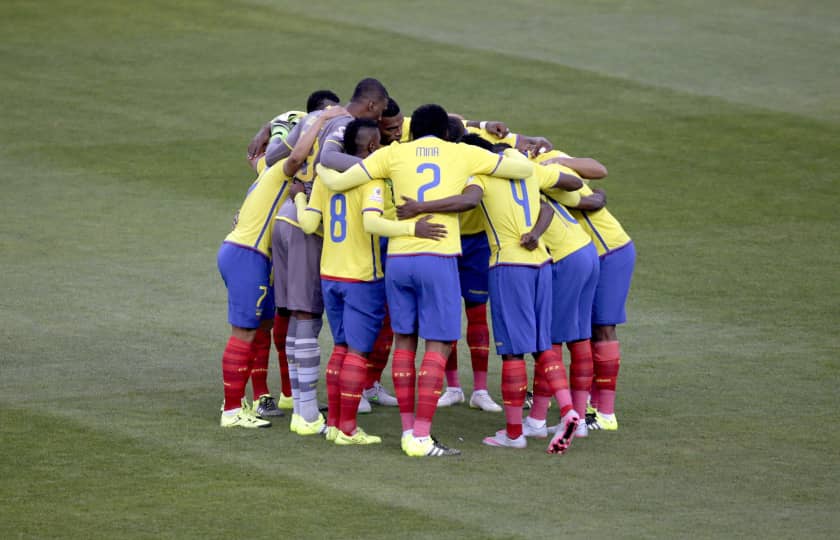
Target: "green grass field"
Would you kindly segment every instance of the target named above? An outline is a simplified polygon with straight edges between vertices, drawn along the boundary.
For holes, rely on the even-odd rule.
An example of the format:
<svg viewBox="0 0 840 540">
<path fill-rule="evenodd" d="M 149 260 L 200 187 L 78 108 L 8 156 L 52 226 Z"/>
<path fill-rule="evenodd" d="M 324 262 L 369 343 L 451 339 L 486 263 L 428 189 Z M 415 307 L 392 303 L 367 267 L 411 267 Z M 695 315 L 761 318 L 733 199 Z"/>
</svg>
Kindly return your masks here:
<svg viewBox="0 0 840 540">
<path fill-rule="evenodd" d="M 840 392 L 840 280 L 840 178 L 840 6 L 835 2 L 601 0 L 585 3 L 524 0 L 476 2 L 309 2 L 196 0 L 188 2 L 6 1 L 0 4 L 0 292 L 0 538 L 404 538 L 681 537 L 830 538 L 840 529 Z M 220 430 L 220 356 L 227 336 L 225 293 L 215 265 L 215 252 L 252 177 L 244 159 L 247 142 L 260 125 L 278 112 L 301 107 L 310 91 L 328 86 L 347 99 L 358 78 L 378 76 L 406 110 L 434 101 L 474 119 L 503 119 L 516 131 L 547 136 L 571 154 L 595 156 L 609 166 L 609 207 L 634 238 L 639 254 L 626 326 L 620 329 L 624 356 L 618 403 L 621 431 L 594 434 L 560 458 L 545 455 L 542 443 L 518 453 L 482 447 L 481 438 L 502 426 L 503 417 L 459 407 L 438 412 L 435 432 L 465 454 L 452 460 L 411 460 L 400 454 L 398 412 L 378 410 L 360 421 L 369 432 L 385 435 L 381 448 L 341 448 L 288 434 L 286 419 L 259 434 Z M 498 398 L 499 361 L 492 357 L 491 392 Z M 463 382 L 472 381 L 468 361 L 461 361 Z M 279 384 L 272 356 L 272 386 Z"/>
</svg>

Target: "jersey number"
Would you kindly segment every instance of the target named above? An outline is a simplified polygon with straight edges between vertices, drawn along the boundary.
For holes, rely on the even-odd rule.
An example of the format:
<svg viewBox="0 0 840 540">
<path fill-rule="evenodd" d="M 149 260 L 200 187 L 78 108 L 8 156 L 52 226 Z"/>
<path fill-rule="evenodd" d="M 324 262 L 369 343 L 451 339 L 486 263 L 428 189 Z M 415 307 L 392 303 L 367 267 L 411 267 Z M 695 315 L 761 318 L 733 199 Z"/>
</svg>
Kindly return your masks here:
<svg viewBox="0 0 840 540">
<path fill-rule="evenodd" d="M 346 198 L 344 194 L 336 194 L 331 198 L 330 205 L 330 236 L 332 241 L 337 243 L 342 241 L 346 238 L 347 226 L 346 219 L 347 211 Z"/>
<path fill-rule="evenodd" d="M 420 186 L 418 190 L 418 202 L 424 202 L 425 198 L 425 193 L 429 190 L 440 185 L 441 179 L 441 173 L 440 168 L 437 164 L 429 163 L 422 163 L 417 167 L 416 172 L 421 175 L 424 171 L 431 170 L 433 176 L 432 181 L 429 182 Z"/>
<path fill-rule="evenodd" d="M 530 227 L 532 224 L 531 219 L 530 206 L 528 200 L 528 194 L 524 178 L 517 181 L 511 181 L 510 184 L 514 201 L 523 208 L 525 221 L 525 225 Z M 516 188 L 517 184 L 520 188 L 521 192 L 521 198 L 519 195 Z"/>
</svg>

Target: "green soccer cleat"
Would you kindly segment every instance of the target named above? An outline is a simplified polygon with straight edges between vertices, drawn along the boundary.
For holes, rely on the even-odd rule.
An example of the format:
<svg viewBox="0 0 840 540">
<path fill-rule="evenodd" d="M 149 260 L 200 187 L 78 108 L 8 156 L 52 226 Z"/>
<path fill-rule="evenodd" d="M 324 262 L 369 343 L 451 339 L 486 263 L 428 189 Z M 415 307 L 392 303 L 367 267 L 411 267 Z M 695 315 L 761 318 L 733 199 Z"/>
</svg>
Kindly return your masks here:
<svg viewBox="0 0 840 540">
<path fill-rule="evenodd" d="M 340 445 L 344 446 L 351 445 L 362 445 L 377 444 L 381 443 L 381 437 L 367 434 L 361 428 L 357 427 L 356 431 L 351 437 L 339 430 L 334 441 L 336 445 Z"/>
<path fill-rule="evenodd" d="M 283 412 L 277 405 L 277 401 L 271 395 L 265 394 L 259 397 L 257 402 L 254 403 L 254 412 L 259 418 L 278 417 L 284 416 Z"/>
<path fill-rule="evenodd" d="M 405 436 L 403 443 L 403 449 L 406 454 L 411 457 L 437 457 L 456 456 L 462 454 L 459 450 L 449 448 L 442 444 L 432 437 L 417 438 L 413 436 Z"/>
<path fill-rule="evenodd" d="M 339 432 L 341 431 L 337 427 L 333 426 L 329 426 L 326 430 L 325 437 L 327 441 L 331 442 L 335 442 Z"/>
<path fill-rule="evenodd" d="M 324 435 L 327 429 L 326 425 L 326 421 L 323 415 L 319 413 L 318 418 L 312 422 L 307 422 L 302 416 L 298 415 L 298 421 L 294 432 L 301 436 L 318 435 Z"/>
<path fill-rule="evenodd" d="M 609 415 L 597 412 L 591 421 L 587 417 L 586 423 L 589 430 L 614 431 L 618 431 L 618 422 L 615 414 L 611 414 Z"/>
<path fill-rule="evenodd" d="M 292 396 L 287 396 L 281 393 L 277 400 L 276 399 L 278 408 L 288 410 L 292 410 L 294 406 L 294 402 Z"/>
<path fill-rule="evenodd" d="M 297 433 L 297 428 L 298 424 L 302 421 L 302 417 L 299 414 L 293 413 L 291 417 L 289 428 L 291 432 L 296 433 Z"/>
<path fill-rule="evenodd" d="M 243 408 L 232 414 L 223 412 L 222 411 L 220 422 L 220 427 L 229 428 L 237 427 L 250 429 L 259 428 L 267 428 L 271 426 L 271 422 L 257 418 L 247 412 Z"/>
</svg>

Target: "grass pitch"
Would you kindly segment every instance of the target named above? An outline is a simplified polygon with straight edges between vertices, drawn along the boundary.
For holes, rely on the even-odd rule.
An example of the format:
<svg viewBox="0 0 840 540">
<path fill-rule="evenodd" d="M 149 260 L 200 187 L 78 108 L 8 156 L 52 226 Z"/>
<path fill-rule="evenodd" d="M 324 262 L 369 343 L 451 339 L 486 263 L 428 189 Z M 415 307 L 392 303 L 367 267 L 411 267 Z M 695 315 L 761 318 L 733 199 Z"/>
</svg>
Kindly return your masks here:
<svg viewBox="0 0 840 540">
<path fill-rule="evenodd" d="M 177 6 L 167 2 L 4 2 L 0 8 L 0 183 L 0 431 L 0 534 L 3 538 L 366 537 L 530 538 L 551 535 L 578 537 L 832 537 L 839 526 L 838 392 L 840 221 L 838 70 L 840 8 L 833 2 L 619 2 L 509 2 L 404 4 L 203 0 Z M 359 77 L 378 76 L 407 111 L 432 101 L 473 118 L 506 120 L 515 131 L 545 135 L 571 154 L 594 155 L 609 166 L 609 206 L 637 243 L 639 255 L 626 326 L 619 329 L 624 353 L 618 405 L 621 431 L 593 434 L 560 459 L 546 456 L 540 443 L 518 453 L 483 447 L 479 440 L 501 426 L 504 417 L 458 408 L 438 411 L 437 436 L 465 452 L 458 460 L 408 460 L 399 452 L 397 412 L 378 410 L 360 423 L 385 439 L 380 448 L 341 448 L 289 435 L 285 422 L 256 434 L 219 430 L 220 356 L 227 333 L 224 290 L 215 267 L 215 252 L 252 177 L 244 161 L 245 145 L 258 126 L 276 113 L 301 106 L 309 91 L 329 86 L 346 99 Z M 462 360 L 462 380 L 470 391 L 469 361 Z M 491 383 L 499 380 L 498 362 L 491 358 Z"/>
</svg>

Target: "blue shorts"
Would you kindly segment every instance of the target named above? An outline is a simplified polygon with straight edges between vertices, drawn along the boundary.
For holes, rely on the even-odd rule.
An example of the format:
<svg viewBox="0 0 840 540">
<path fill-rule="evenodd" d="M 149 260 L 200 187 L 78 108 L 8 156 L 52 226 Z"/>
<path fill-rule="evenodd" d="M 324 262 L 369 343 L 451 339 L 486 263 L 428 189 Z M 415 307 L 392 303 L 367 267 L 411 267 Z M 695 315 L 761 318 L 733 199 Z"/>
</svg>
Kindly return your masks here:
<svg viewBox="0 0 840 540">
<path fill-rule="evenodd" d="M 630 288 L 632 276 L 635 264 L 636 253 L 633 241 L 600 257 L 600 274 L 594 300 L 592 321 L 593 325 L 608 326 L 620 324 L 626 322 L 625 304 Z"/>
<path fill-rule="evenodd" d="M 489 293 L 491 305 L 491 318 L 497 354 L 502 355 L 520 355 L 545 351 L 551 349 L 551 299 L 552 281 L 551 266 L 546 264 L 540 267 L 504 265 L 495 266 L 489 270 Z"/>
<path fill-rule="evenodd" d="M 322 279 L 321 284 L 325 309 L 335 344 L 346 344 L 357 351 L 368 353 L 372 351 L 374 343 L 380 331 L 385 315 L 385 285 L 383 280 L 368 282 L 350 282 Z"/>
<path fill-rule="evenodd" d="M 447 342 L 459 339 L 461 330 L 461 313 L 462 309 L 456 257 L 449 257 L 430 255 L 392 256 L 389 259 L 385 280 L 387 301 L 390 315 L 392 328 L 395 333 L 411 335 L 417 333 L 422 339 Z"/>
<path fill-rule="evenodd" d="M 228 290 L 228 320 L 231 325 L 248 329 L 258 328 L 261 321 L 273 319 L 275 310 L 273 293 L 270 282 L 272 269 L 270 259 L 258 251 L 231 243 L 223 242 L 218 252 L 217 260 L 218 268 Z"/>
<path fill-rule="evenodd" d="M 593 302 L 600 271 L 597 250 L 591 242 L 552 265 L 552 320 L 551 337 L 553 343 L 566 343 L 591 338 L 591 326 Z"/>
<path fill-rule="evenodd" d="M 461 236 L 461 244 L 462 254 L 458 259 L 458 268 L 461 291 L 462 296 L 466 302 L 474 304 L 486 303 L 488 299 L 488 278 L 490 251 L 488 239 L 485 233 L 466 235 Z"/>
</svg>

